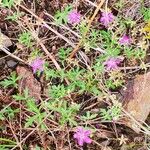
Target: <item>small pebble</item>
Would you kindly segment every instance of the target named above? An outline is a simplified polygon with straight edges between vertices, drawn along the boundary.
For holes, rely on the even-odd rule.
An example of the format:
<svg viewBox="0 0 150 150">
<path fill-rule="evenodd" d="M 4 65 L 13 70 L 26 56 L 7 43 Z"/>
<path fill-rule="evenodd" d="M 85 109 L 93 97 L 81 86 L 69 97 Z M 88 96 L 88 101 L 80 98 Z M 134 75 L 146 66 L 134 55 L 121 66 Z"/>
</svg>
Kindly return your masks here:
<svg viewBox="0 0 150 150">
<path fill-rule="evenodd" d="M 8 60 L 10 61 L 6 61 L 8 67 L 12 68 L 16 66 L 18 62 L 14 60 Z"/>
</svg>

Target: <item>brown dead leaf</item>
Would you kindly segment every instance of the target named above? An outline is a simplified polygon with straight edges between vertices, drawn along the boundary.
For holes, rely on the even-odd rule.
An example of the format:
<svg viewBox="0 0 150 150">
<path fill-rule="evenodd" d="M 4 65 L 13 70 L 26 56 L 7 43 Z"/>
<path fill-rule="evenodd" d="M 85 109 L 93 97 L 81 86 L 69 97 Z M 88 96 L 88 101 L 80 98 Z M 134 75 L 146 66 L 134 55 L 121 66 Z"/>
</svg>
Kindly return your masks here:
<svg viewBox="0 0 150 150">
<path fill-rule="evenodd" d="M 41 85 L 39 81 L 37 81 L 37 80 L 33 75 L 32 71 L 27 67 L 25 66 L 17 66 L 16 71 L 19 77 L 20 75 L 21 79 L 20 78 L 18 85 L 20 94 L 21 93 L 25 90 L 23 89 L 26 89 L 26 87 L 29 91 L 29 96 L 34 98 L 37 102 L 40 98 L 41 92 Z"/>
<path fill-rule="evenodd" d="M 150 72 L 148 73 L 143 75 L 139 75 L 131 82 L 128 85 L 124 95 L 125 97 L 125 102 L 127 102 L 126 109 L 126 111 L 132 115 L 135 119 L 141 123 L 143 123 L 146 119 L 148 116 L 150 112 Z M 139 129 L 132 120 L 128 120 L 127 123 L 128 126 L 132 128 L 135 132 L 139 133 Z"/>
</svg>

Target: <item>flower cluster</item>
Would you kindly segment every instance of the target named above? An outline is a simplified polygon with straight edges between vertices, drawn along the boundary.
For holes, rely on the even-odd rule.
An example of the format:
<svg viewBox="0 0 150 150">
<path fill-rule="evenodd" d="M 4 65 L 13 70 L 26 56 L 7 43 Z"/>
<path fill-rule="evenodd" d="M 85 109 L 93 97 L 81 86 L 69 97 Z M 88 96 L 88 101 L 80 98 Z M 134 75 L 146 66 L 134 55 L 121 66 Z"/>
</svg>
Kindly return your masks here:
<svg viewBox="0 0 150 150">
<path fill-rule="evenodd" d="M 35 58 L 37 59 L 33 60 L 30 66 L 32 67 L 33 73 L 36 73 L 38 70 L 42 72 L 44 69 L 43 70 L 44 61 L 42 59 L 38 58 Z"/>
<path fill-rule="evenodd" d="M 115 18 L 113 14 L 110 12 L 102 12 L 102 17 L 99 19 L 100 23 L 106 27 L 112 22 L 113 22 Z"/>
<path fill-rule="evenodd" d="M 129 45 L 131 42 L 131 38 L 129 36 L 125 35 L 123 35 L 122 39 L 121 37 L 119 41 L 120 45 Z"/>
<path fill-rule="evenodd" d="M 71 24 L 75 24 L 73 25 L 80 23 L 81 17 L 80 12 L 79 14 L 76 10 L 72 10 L 68 15 L 68 22 Z"/>
<path fill-rule="evenodd" d="M 92 141 L 89 137 L 91 133 L 91 131 L 90 130 L 86 130 L 81 127 L 78 127 L 78 128 L 75 133 L 73 137 L 76 139 L 77 139 L 78 144 L 81 146 L 83 146 L 84 143 L 90 144 Z"/>
<path fill-rule="evenodd" d="M 105 65 L 107 70 L 112 70 L 117 69 L 119 64 L 121 63 L 122 59 L 118 58 L 109 58 L 108 60 L 104 62 L 104 66 Z"/>
</svg>

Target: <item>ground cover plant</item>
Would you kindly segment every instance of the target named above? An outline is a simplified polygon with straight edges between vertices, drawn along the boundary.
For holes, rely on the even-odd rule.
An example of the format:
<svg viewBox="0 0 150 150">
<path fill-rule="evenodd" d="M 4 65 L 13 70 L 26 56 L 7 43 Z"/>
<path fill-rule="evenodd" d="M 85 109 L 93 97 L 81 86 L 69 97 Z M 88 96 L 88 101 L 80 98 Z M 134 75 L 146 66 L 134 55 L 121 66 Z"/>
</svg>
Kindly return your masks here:
<svg viewBox="0 0 150 150">
<path fill-rule="evenodd" d="M 150 105 L 150 88 L 149 59 L 150 19 L 150 2 L 147 0 L 128 1 L 124 0 L 41 0 L 0 0 L 0 87 L 0 150 L 61 150 L 129 150 L 146 150 L 150 149 L 150 123 L 149 119 Z"/>
</svg>

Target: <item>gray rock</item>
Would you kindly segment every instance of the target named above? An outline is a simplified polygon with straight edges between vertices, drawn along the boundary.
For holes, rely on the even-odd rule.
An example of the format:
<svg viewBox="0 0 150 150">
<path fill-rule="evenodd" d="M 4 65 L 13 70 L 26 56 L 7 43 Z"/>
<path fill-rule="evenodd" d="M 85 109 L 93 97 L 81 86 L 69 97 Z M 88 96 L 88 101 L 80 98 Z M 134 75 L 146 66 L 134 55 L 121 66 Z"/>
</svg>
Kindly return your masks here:
<svg viewBox="0 0 150 150">
<path fill-rule="evenodd" d="M 7 66 L 11 68 L 15 67 L 16 66 L 18 62 L 16 60 L 12 59 L 11 59 L 7 61 L 6 62 Z"/>
</svg>

